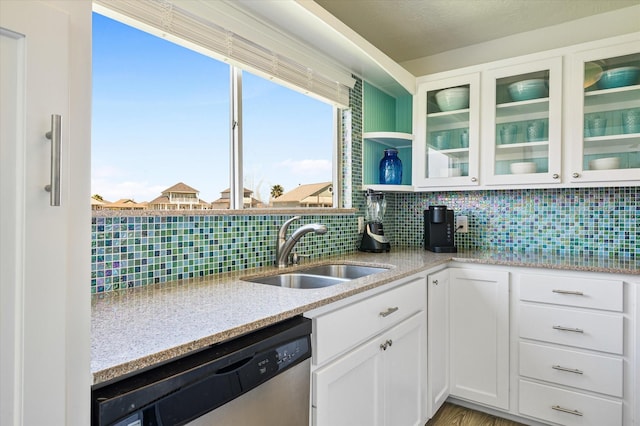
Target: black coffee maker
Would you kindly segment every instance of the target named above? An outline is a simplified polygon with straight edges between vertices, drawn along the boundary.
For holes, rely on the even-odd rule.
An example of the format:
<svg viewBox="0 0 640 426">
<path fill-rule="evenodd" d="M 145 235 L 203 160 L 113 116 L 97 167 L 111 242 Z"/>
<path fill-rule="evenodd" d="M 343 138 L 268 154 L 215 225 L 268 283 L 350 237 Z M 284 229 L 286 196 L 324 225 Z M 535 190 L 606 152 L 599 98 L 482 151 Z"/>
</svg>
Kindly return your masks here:
<svg viewBox="0 0 640 426">
<path fill-rule="evenodd" d="M 388 238 L 384 235 L 382 222 L 386 207 L 386 200 L 384 200 L 384 194 L 380 192 L 375 192 L 368 190 L 366 196 L 366 209 L 365 213 L 366 223 L 359 249 L 360 251 L 377 253 L 390 252 L 390 243 Z"/>
<path fill-rule="evenodd" d="M 429 209 L 424 211 L 424 249 L 439 253 L 450 253 L 457 252 L 454 241 L 455 228 L 454 227 L 454 214 L 453 210 L 448 210 L 446 205 L 437 205 L 435 206 L 430 206 Z"/>
</svg>

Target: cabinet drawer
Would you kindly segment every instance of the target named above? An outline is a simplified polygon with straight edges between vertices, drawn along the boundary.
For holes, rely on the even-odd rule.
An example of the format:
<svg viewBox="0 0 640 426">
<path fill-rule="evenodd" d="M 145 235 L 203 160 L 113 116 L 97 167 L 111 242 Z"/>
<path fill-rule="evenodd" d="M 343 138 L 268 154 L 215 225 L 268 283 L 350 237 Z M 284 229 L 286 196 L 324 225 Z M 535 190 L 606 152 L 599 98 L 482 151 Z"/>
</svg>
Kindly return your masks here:
<svg viewBox="0 0 640 426">
<path fill-rule="evenodd" d="M 370 337 L 410 316 L 415 313 L 425 309 L 426 301 L 426 277 L 421 277 L 404 285 L 314 318 L 314 334 L 315 344 L 313 356 L 314 364 L 318 365 L 333 357 L 366 340 Z"/>
<path fill-rule="evenodd" d="M 618 397 L 623 397 L 623 359 L 557 348 L 524 342 L 519 343 L 519 375 L 528 377 Z"/>
<path fill-rule="evenodd" d="M 618 354 L 623 354 L 623 318 L 621 314 L 609 314 L 593 312 L 580 311 L 568 308 L 560 308 L 520 304 L 519 334 L 521 338 L 531 339 Z"/>
<path fill-rule="evenodd" d="M 520 277 L 520 299 L 522 300 L 571 306 L 623 312 L 623 281 L 613 280 L 593 279 L 558 276 L 527 274 Z"/>
<path fill-rule="evenodd" d="M 524 415 L 568 426 L 589 426 L 622 425 L 622 402 L 593 396 L 526 381 L 520 379 L 519 386 L 519 412 Z"/>
</svg>

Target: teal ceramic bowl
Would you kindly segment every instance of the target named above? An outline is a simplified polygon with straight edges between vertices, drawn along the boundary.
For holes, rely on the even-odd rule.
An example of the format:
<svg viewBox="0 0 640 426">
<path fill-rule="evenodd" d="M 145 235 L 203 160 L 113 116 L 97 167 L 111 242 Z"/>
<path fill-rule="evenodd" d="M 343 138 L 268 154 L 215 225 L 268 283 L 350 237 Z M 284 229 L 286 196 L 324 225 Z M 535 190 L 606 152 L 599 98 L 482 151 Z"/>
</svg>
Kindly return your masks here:
<svg viewBox="0 0 640 426">
<path fill-rule="evenodd" d="M 546 79 L 530 79 L 513 83 L 508 86 L 508 91 L 510 96 L 513 101 L 522 101 L 541 98 L 548 97 L 548 84 Z"/>
<path fill-rule="evenodd" d="M 469 87 L 456 87 L 438 91 L 435 96 L 437 104 L 441 111 L 450 111 L 468 108 L 469 106 Z"/>
<path fill-rule="evenodd" d="M 630 66 L 625 67 L 615 68 L 603 72 L 597 84 L 598 89 L 608 89 L 633 85 L 637 82 L 640 75 L 640 67 Z"/>
</svg>

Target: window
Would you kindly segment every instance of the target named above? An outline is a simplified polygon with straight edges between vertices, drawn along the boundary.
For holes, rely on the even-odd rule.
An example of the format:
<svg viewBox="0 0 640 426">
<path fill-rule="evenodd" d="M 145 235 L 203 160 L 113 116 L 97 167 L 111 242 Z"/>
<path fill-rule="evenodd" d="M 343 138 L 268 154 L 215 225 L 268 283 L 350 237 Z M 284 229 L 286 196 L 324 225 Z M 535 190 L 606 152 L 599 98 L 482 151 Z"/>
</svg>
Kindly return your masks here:
<svg viewBox="0 0 640 426">
<path fill-rule="evenodd" d="M 92 193 L 103 202 L 102 208 L 171 209 L 224 209 L 233 204 L 232 190 L 243 191 L 243 208 L 290 207 L 332 207 L 334 142 L 336 107 L 246 71 L 242 73 L 242 98 L 233 101 L 242 104 L 242 150 L 243 188 L 234 188 L 230 170 L 232 154 L 230 146 L 231 65 L 98 14 L 94 12 L 93 33 L 93 60 Z"/>
<path fill-rule="evenodd" d="M 254 195 L 270 207 L 329 207 L 333 205 L 332 195 L 333 126 L 334 110 L 332 106 L 299 93 L 247 72 L 243 72 L 243 79 L 243 167 L 245 187 L 253 189 Z"/>
</svg>

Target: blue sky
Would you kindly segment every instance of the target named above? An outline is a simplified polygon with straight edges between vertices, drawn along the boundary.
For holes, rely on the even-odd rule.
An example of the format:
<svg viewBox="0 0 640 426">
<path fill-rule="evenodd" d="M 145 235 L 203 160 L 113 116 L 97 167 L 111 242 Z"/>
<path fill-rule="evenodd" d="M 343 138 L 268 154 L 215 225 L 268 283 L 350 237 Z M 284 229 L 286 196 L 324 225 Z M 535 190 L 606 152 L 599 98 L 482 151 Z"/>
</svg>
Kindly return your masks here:
<svg viewBox="0 0 640 426">
<path fill-rule="evenodd" d="M 160 195 L 161 191 L 181 181 L 199 190 L 201 198 L 209 202 L 218 198 L 221 191 L 229 187 L 229 68 L 226 64 L 94 13 L 93 27 L 92 188 L 92 194 L 99 194 L 109 201 L 130 197 L 136 201 L 149 201 Z M 244 166 L 245 186 L 253 189 L 267 201 L 270 187 L 279 183 L 287 191 L 300 184 L 331 180 L 332 106 L 251 74 L 243 72 Z"/>
</svg>

